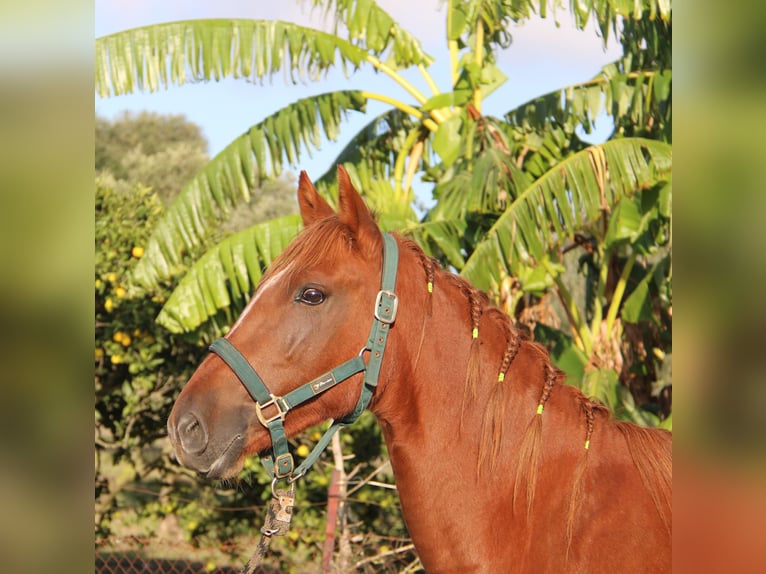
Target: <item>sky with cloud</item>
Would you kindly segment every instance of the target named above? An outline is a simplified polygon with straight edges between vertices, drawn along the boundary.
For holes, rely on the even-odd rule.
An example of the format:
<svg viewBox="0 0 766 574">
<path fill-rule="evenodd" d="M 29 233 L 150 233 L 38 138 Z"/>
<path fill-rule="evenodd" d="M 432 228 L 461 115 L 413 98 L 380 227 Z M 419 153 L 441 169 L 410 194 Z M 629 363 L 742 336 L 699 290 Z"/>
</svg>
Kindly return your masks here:
<svg viewBox="0 0 766 574">
<path fill-rule="evenodd" d="M 209 142 L 209 153 L 214 156 L 251 126 L 291 102 L 303 97 L 339 89 L 364 89 L 388 94 L 408 102 L 412 99 L 388 78 L 369 69 L 364 69 L 347 79 L 340 70 L 331 72 L 322 82 L 294 85 L 277 77 L 260 85 L 233 79 L 174 87 L 154 93 L 140 93 L 103 99 L 95 96 L 95 113 L 113 119 L 124 110 L 181 114 L 201 126 Z M 581 32 L 572 24 L 568 11 L 561 10 L 556 16 L 558 25 L 550 15 L 547 19 L 536 18 L 511 28 L 512 45 L 500 55 L 498 64 L 509 80 L 485 100 L 483 113 L 493 115 L 501 115 L 534 97 L 565 86 L 587 80 L 597 74 L 601 67 L 621 56 L 621 47 L 611 38 L 606 49 L 592 26 Z M 328 29 L 320 11 L 296 0 L 244 2 L 236 0 L 95 0 L 95 33 L 97 37 L 136 27 L 170 21 L 203 18 L 225 18 L 278 19 L 323 29 Z M 439 86 L 446 90 L 449 84 L 448 55 L 445 38 L 446 8 L 440 0 L 379 0 L 378 4 L 408 31 L 421 40 L 423 47 L 435 60 L 429 71 Z M 370 102 L 367 116 L 356 114 L 350 116 L 338 142 L 326 142 L 312 158 L 305 157 L 300 167 L 316 178 L 323 173 L 349 139 L 376 114 L 386 110 L 386 105 Z M 416 70 L 409 70 L 404 75 L 426 94 L 429 90 Z M 599 129 L 595 137 L 607 133 Z"/>
</svg>

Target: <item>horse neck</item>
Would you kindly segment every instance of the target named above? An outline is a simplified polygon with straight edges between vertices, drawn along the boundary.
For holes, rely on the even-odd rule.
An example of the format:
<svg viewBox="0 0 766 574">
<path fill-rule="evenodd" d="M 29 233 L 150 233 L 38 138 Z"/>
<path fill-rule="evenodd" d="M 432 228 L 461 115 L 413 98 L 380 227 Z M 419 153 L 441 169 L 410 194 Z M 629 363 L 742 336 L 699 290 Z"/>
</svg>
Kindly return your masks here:
<svg viewBox="0 0 766 574">
<path fill-rule="evenodd" d="M 430 571 L 479 571 L 487 556 L 496 556 L 508 571 L 565 571 L 572 536 L 578 529 L 592 526 L 580 517 L 605 514 L 613 501 L 628 493 L 635 499 L 642 497 L 645 513 L 636 519 L 634 533 L 666 531 L 670 514 L 670 437 L 663 433 L 609 421 L 606 409 L 586 399 L 578 389 L 563 384 L 546 351 L 535 343 L 517 340 L 518 335 L 501 311 L 482 302 L 476 313 L 476 295 L 466 283 L 437 271 L 431 295 L 423 278 L 423 255 L 413 248 L 403 249 L 400 261 L 399 314 L 390 335 L 380 385 L 371 406 L 382 427 L 396 479 L 405 521 L 425 568 Z M 466 385 L 477 313 L 479 318 L 478 356 L 479 376 L 474 387 Z M 584 497 L 585 474 L 599 468 L 619 468 L 600 482 L 598 491 L 591 488 Z M 578 560 L 588 564 L 586 552 Z M 597 448 L 589 449 L 591 435 Z M 589 565 L 581 571 L 596 571 Z"/>
<path fill-rule="evenodd" d="M 478 294 L 468 284 L 437 268 L 434 274 L 433 292 L 429 293 L 423 267 L 424 259 L 414 247 L 404 247 L 401 251 L 397 290 L 400 298 L 399 315 L 389 341 L 381 387 L 371 407 L 382 426 L 399 484 L 408 467 L 407 460 L 416 460 L 419 467 L 425 464 L 439 466 L 444 463 L 445 445 L 449 445 L 450 457 L 460 461 L 448 474 L 456 480 L 476 482 L 481 473 L 477 467 L 477 454 L 483 443 L 499 441 L 500 437 L 482 436 L 486 411 L 494 409 L 503 421 L 503 444 L 512 448 L 519 441 L 529 417 L 524 414 L 534 414 L 544 383 L 547 355 L 536 345 L 521 341 L 507 368 L 504 397 L 493 397 L 503 358 L 509 347 L 509 337 L 520 336 L 498 309 L 491 310 L 482 298 L 479 346 L 479 376 L 474 389 L 466 389 L 468 366 L 475 320 L 470 292 Z M 504 466 L 513 465 L 515 456 L 504 456 Z"/>
</svg>

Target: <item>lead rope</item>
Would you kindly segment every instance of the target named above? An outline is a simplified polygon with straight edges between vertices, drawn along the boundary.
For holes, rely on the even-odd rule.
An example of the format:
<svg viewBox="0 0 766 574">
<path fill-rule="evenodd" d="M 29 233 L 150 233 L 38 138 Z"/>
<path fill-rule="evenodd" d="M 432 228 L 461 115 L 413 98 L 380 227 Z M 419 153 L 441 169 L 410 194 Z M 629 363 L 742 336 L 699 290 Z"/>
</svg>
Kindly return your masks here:
<svg viewBox="0 0 766 574">
<path fill-rule="evenodd" d="M 295 496 L 294 483 L 291 483 L 289 491 L 280 489 L 274 490 L 272 482 L 272 497 L 268 506 L 265 520 L 261 532 L 261 538 L 250 558 L 241 570 L 239 574 L 254 574 L 260 566 L 274 536 L 285 536 L 289 530 Z"/>
</svg>

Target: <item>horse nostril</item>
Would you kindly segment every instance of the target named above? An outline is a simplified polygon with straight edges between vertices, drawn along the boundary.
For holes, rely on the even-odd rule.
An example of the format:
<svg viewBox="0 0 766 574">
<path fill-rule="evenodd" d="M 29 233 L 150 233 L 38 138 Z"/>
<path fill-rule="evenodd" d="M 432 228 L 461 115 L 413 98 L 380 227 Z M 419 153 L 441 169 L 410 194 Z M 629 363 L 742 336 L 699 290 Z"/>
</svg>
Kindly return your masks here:
<svg viewBox="0 0 766 574">
<path fill-rule="evenodd" d="M 176 428 L 181 446 L 186 453 L 194 455 L 202 453 L 206 448 L 208 441 L 208 436 L 205 428 L 201 421 L 192 413 L 185 413 L 179 420 Z"/>
</svg>

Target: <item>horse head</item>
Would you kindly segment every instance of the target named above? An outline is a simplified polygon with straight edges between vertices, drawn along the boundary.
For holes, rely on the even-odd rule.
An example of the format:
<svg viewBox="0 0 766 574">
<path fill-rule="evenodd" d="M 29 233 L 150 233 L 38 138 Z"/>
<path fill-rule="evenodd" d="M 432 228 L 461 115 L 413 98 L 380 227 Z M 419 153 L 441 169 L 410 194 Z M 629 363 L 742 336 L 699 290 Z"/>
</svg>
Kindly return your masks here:
<svg viewBox="0 0 766 574">
<path fill-rule="evenodd" d="M 302 385 L 351 358 L 360 356 L 367 343 L 373 306 L 380 282 L 384 238 L 344 169 L 338 168 L 339 193 L 337 214 L 317 192 L 305 172 L 301 173 L 298 190 L 298 198 L 304 229 L 267 271 L 248 304 L 226 336 L 227 345 L 234 348 L 259 376 L 273 397 L 284 397 Z M 182 464 L 211 478 L 222 479 L 236 476 L 248 455 L 261 452 L 272 446 L 272 438 L 265 422 L 281 414 L 283 403 L 259 405 L 235 372 L 219 354 L 211 353 L 203 361 L 179 395 L 168 419 L 169 436 L 177 457 Z M 284 432 L 290 436 L 324 420 L 341 418 L 353 411 L 360 395 L 363 376 L 359 371 L 340 384 L 299 405 L 284 418 Z"/>
</svg>

